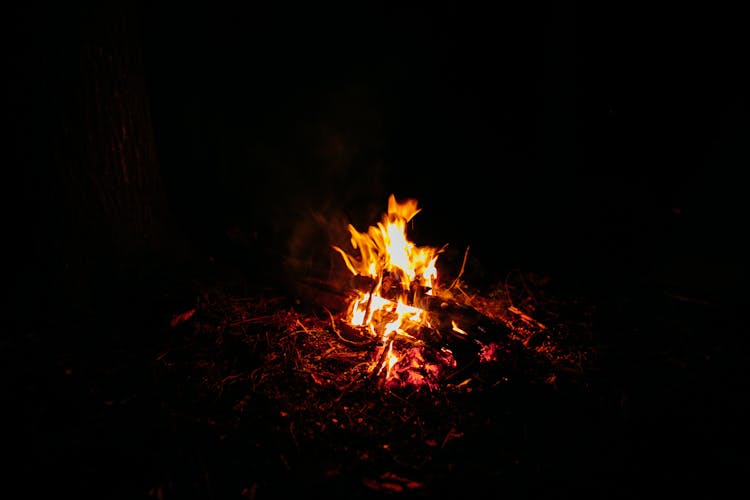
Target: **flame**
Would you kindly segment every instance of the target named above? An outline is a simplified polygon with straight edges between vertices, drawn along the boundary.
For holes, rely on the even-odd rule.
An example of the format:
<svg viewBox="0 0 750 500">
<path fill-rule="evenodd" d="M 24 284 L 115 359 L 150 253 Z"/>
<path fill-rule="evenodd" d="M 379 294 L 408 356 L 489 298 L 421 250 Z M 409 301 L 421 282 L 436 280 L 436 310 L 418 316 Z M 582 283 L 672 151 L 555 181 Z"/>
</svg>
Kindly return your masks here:
<svg viewBox="0 0 750 500">
<path fill-rule="evenodd" d="M 349 223 L 348 229 L 351 235 L 351 246 L 361 254 L 359 259 L 349 255 L 339 247 L 333 246 L 342 256 L 349 270 L 355 275 L 369 276 L 374 279 L 382 278 L 383 271 L 397 274 L 400 278 L 402 287 L 407 290 L 418 277 L 424 286 L 431 287 L 437 277 L 436 262 L 439 250 L 431 247 L 418 247 L 406 238 L 406 225 L 421 209 L 417 209 L 417 200 L 409 199 L 399 203 L 393 194 L 388 199 L 388 212 L 376 226 L 371 226 L 366 233 L 361 233 Z"/>
<path fill-rule="evenodd" d="M 366 232 L 360 232 L 349 223 L 348 228 L 354 255 L 348 253 L 338 246 L 332 246 L 342 257 L 346 266 L 354 276 L 370 277 L 371 285 L 368 291 L 357 291 L 348 305 L 345 319 L 351 326 L 360 328 L 379 338 L 381 347 L 370 370 L 385 376 L 386 382 L 416 385 L 428 383 L 437 376 L 440 364 L 456 364 L 447 348 L 435 361 L 426 361 L 419 347 L 420 333 L 431 328 L 428 312 L 420 306 L 422 296 L 436 294 L 438 279 L 436 262 L 442 249 L 426 246 L 420 247 L 408 239 L 406 232 L 407 225 L 420 210 L 416 199 L 397 200 L 392 193 L 388 200 L 388 210 L 377 225 L 369 227 Z M 395 341 L 417 343 L 400 354 L 394 345 Z M 455 324 L 453 329 L 462 332 Z"/>
</svg>

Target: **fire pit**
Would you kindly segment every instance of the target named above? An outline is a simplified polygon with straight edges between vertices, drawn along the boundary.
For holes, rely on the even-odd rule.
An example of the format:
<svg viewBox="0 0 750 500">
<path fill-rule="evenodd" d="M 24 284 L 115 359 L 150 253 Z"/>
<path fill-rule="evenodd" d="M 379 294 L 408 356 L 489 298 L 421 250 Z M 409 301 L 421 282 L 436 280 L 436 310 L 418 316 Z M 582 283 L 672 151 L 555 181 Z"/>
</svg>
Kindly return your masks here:
<svg viewBox="0 0 750 500">
<path fill-rule="evenodd" d="M 332 248 L 339 253 L 352 276 L 346 294 L 346 307 L 343 313 L 335 317 L 331 314 L 331 328 L 342 341 L 352 346 L 372 349 L 374 358 L 367 371 L 372 378 L 379 378 L 385 388 L 401 387 L 426 388 L 432 390 L 474 361 L 490 360 L 499 343 L 508 341 L 508 329 L 503 323 L 493 320 L 454 298 L 459 279 L 447 286 L 442 286 L 438 274 L 437 260 L 444 249 L 417 245 L 407 236 L 407 226 L 421 210 L 416 199 L 397 200 L 392 194 L 388 200 L 388 209 L 381 221 L 362 233 L 350 224 L 348 228 L 351 238 L 351 254 L 335 244 Z"/>
<path fill-rule="evenodd" d="M 560 302 L 546 292 L 542 277 L 516 272 L 484 293 L 461 280 L 462 270 L 444 286 L 441 282 L 437 261 L 443 249 L 417 246 L 406 237 L 406 226 L 419 211 L 415 200 L 399 202 L 391 195 L 387 212 L 378 224 L 361 233 L 350 225 L 351 250 L 336 246 L 331 251 L 341 257 L 350 277 L 331 281 L 305 279 L 305 284 L 322 299 L 305 301 L 271 288 L 248 295 L 236 290 L 212 289 L 203 294 L 192 308 L 175 314 L 172 321 L 173 336 L 157 360 L 161 379 L 175 395 L 173 413 L 190 420 L 205 419 L 218 436 L 230 436 L 253 449 L 273 449 L 270 479 L 299 473 L 327 484 L 347 483 L 347 491 L 422 492 L 441 487 L 439 477 L 454 467 L 455 446 L 481 446 L 482 434 L 494 435 L 499 419 L 514 419 L 514 387 L 534 387 L 551 393 L 563 387 L 578 387 L 595 360 L 583 308 Z M 520 448 L 504 457 L 511 464 Z M 477 412 L 477 403 L 496 409 Z M 519 421 L 506 421 L 501 426 L 518 427 Z M 242 487 L 251 491 L 254 484 L 250 481 Z M 564 314 L 566 322 L 555 321 Z"/>
</svg>

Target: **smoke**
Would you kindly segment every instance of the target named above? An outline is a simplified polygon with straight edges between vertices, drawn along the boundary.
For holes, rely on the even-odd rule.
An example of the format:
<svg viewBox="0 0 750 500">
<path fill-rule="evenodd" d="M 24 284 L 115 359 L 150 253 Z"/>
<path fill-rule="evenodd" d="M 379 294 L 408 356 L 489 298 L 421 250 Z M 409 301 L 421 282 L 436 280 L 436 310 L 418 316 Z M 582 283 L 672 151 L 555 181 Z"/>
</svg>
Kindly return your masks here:
<svg viewBox="0 0 750 500">
<path fill-rule="evenodd" d="M 266 184 L 263 189 L 273 230 L 281 247 L 284 272 L 291 281 L 309 277 L 330 280 L 345 269 L 339 255 L 332 250 L 333 245 L 349 248 L 348 224 L 363 229 L 378 221 L 387 208 L 387 192 L 383 159 L 385 143 L 382 127 L 382 113 L 371 89 L 351 84 L 302 103 L 293 124 L 288 127 L 284 139 L 279 145 L 285 151 L 278 151 Z"/>
</svg>

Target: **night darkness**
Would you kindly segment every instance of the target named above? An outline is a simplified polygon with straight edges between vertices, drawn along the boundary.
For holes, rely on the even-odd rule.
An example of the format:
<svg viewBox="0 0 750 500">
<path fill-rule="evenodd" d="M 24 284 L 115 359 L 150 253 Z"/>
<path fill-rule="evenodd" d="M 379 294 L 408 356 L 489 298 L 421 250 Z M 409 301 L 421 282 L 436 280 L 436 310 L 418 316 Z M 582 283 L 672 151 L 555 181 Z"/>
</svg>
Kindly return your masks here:
<svg viewBox="0 0 750 500">
<path fill-rule="evenodd" d="M 519 5 L 474 9 L 448 4 L 430 9 L 373 7 L 301 8 L 297 15 L 268 6 L 242 10 L 161 10 L 145 13 L 146 65 L 160 160 L 175 212 L 185 230 L 210 252 L 233 223 L 283 248 L 313 211 L 343 218 L 363 228 L 377 220 L 389 194 L 417 198 L 424 210 L 413 228 L 428 242 L 461 250 L 468 246 L 493 278 L 516 266 L 604 278 L 608 287 L 625 278 L 665 280 L 673 285 L 719 288 L 734 284 L 741 267 L 742 184 L 734 180 L 747 158 L 742 148 L 746 106 L 739 51 L 744 39 L 729 13 L 580 7 L 543 10 Z"/>
<path fill-rule="evenodd" d="M 68 454 L 101 453 L 106 464 L 111 449 L 129 445 L 124 422 L 137 413 L 136 432 L 151 425 L 141 400 L 156 408 L 158 396 L 148 392 L 142 351 L 155 350 L 154 326 L 212 286 L 273 289 L 293 295 L 299 274 L 323 270 L 331 261 L 330 245 L 345 242 L 348 222 L 362 230 L 380 220 L 389 196 L 417 199 L 422 210 L 409 227 L 417 243 L 448 247 L 444 260 L 454 273 L 469 246 L 467 278 L 488 289 L 518 270 L 546 276 L 559 296 L 591 301 L 599 307 L 600 331 L 615 324 L 614 358 L 623 360 L 642 347 L 636 361 L 607 366 L 609 376 L 627 386 L 634 406 L 660 402 L 660 407 L 627 430 L 631 440 L 613 455 L 646 465 L 629 469 L 634 484 L 597 482 L 604 498 L 644 498 L 636 485 L 663 480 L 661 492 L 723 489 L 747 471 L 742 383 L 745 379 L 747 247 L 746 170 L 750 162 L 746 65 L 748 37 L 739 12 L 721 5 L 686 7 L 599 3 L 466 5 L 455 1 L 427 6 L 224 4 L 137 3 L 90 10 L 68 6 L 17 9 L 8 50 L 9 109 L 17 152 L 5 169 L 16 174 L 6 182 L 6 246 L 11 255 L 10 329 L 1 342 L 10 401 L 5 413 L 20 420 L 19 452 L 31 478 L 24 490 L 60 472 L 60 490 L 103 498 L 154 497 L 148 478 L 126 481 L 85 459 Z M 57 378 L 70 365 L 96 379 L 107 352 L 134 374 L 135 407 L 112 419 L 116 431 L 85 416 L 100 396 L 82 374 L 78 390 Z M 113 140 L 91 116 L 110 116 L 99 99 L 109 88 L 128 96 Z M 135 198 L 100 195 L 118 182 L 110 166 L 138 164 L 123 184 Z M 138 439 L 132 450 L 116 453 L 123 463 L 149 453 Z M 549 487 L 543 493 L 558 498 L 585 490 Z M 662 365 L 656 351 L 667 345 L 678 354 Z M 673 430 L 651 449 L 653 427 Z M 664 332 L 656 328 L 657 324 L 693 325 Z M 213 496 L 195 492 L 195 498 L 224 498 L 215 484 Z M 694 483 L 680 482 L 681 476 L 706 476 Z M 665 464 L 664 475 L 643 472 Z M 644 374 L 627 378 L 645 364 Z"/>
</svg>

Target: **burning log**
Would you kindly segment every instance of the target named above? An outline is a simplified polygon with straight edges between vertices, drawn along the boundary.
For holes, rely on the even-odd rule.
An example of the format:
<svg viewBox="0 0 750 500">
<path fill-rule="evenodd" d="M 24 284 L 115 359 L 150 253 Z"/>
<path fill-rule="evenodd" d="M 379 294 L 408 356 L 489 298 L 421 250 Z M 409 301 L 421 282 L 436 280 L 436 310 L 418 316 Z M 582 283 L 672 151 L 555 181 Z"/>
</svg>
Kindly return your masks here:
<svg viewBox="0 0 750 500">
<path fill-rule="evenodd" d="M 391 384 L 424 385 L 433 386 L 440 378 L 445 369 L 470 364 L 479 359 L 481 351 L 491 343 L 503 343 L 510 338 L 508 328 L 467 305 L 459 303 L 437 289 L 437 259 L 442 249 L 417 246 L 406 237 L 406 225 L 419 211 L 416 200 L 408 199 L 399 203 L 392 194 L 388 201 L 388 211 L 376 226 L 370 226 L 366 232 L 360 232 L 350 225 L 351 245 L 355 253 L 351 254 L 338 247 L 332 247 L 341 255 L 350 275 L 335 284 L 323 281 L 305 280 L 304 285 L 320 291 L 315 297 L 315 303 L 336 296 L 346 305 L 337 319 L 331 313 L 332 329 L 345 344 L 357 347 L 376 347 L 372 373 Z"/>
<path fill-rule="evenodd" d="M 454 299 L 428 294 L 431 290 L 425 287 L 415 287 L 413 289 L 409 305 L 421 308 L 430 314 L 431 319 L 436 320 L 435 329 L 442 331 L 451 331 L 454 337 L 465 340 L 476 340 L 484 342 L 507 338 L 509 331 L 507 326 L 490 318 L 473 307 L 459 302 Z M 345 290 L 323 281 L 311 280 L 303 280 L 306 284 L 326 292 L 345 298 L 356 292 L 370 294 L 376 283 L 374 279 L 364 276 L 356 276 L 349 282 L 351 290 Z M 400 290 L 397 286 L 383 287 L 380 295 L 389 300 L 397 300 Z M 460 330 L 454 325 L 461 325 Z"/>
<path fill-rule="evenodd" d="M 459 302 L 454 299 L 425 294 L 426 290 L 422 289 L 415 304 L 410 304 L 425 310 L 429 315 L 431 323 L 416 330 L 412 335 L 414 341 L 422 343 L 434 349 L 446 347 L 452 350 L 459 360 L 468 360 L 475 358 L 482 347 L 492 343 L 505 343 L 510 340 L 510 330 L 508 326 L 487 316 L 471 306 Z M 370 348 L 378 344 L 379 339 L 364 327 L 355 327 L 349 324 L 344 317 L 331 315 L 332 329 L 342 342 L 350 346 L 360 348 Z M 334 295 L 342 301 L 353 294 L 360 293 L 369 293 L 375 281 L 371 278 L 357 275 L 348 283 L 352 288 L 347 290 L 324 281 L 310 279 L 302 280 L 305 285 L 324 293 Z"/>
</svg>

